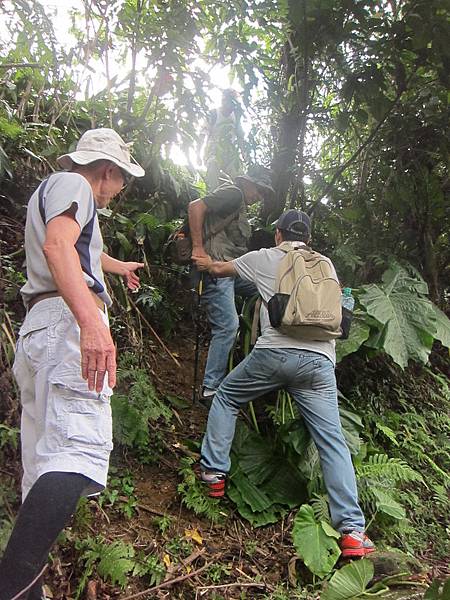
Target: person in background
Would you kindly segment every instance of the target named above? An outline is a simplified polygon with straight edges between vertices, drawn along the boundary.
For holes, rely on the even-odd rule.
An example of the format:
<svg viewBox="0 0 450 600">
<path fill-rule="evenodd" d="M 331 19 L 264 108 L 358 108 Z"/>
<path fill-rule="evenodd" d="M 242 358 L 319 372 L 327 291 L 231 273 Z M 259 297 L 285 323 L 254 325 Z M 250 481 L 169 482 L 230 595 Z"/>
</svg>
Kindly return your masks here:
<svg viewBox="0 0 450 600">
<path fill-rule="evenodd" d="M 14 368 L 14 373 L 19 387 L 22 411 L 21 434 L 23 472 L 22 489 L 23 502 L 0 565 L 0 600 L 24 599 L 37 600 L 44 598 L 41 575 L 45 569 L 50 549 L 73 513 L 81 496 L 99 493 L 106 485 L 110 452 L 112 448 L 112 427 L 110 397 L 116 381 L 116 349 L 109 330 L 107 308 L 112 304 L 104 281 L 104 271 L 124 277 L 131 290 L 140 286 L 136 272 L 144 264 L 117 260 L 105 254 L 96 209 L 105 208 L 124 187 L 130 177 L 142 177 L 145 171 L 130 158 L 128 146 L 114 130 L 105 128 L 90 130 L 82 134 L 75 151 L 58 157 L 58 163 L 68 171 L 52 173 L 33 193 L 28 205 L 25 233 L 27 280 L 21 291 L 27 313 L 19 332 Z"/>
<path fill-rule="evenodd" d="M 292 209 L 283 213 L 277 220 L 275 238 L 276 247 L 250 252 L 227 262 L 194 253 L 192 258 L 198 269 L 220 280 L 238 277 L 255 284 L 262 299 L 260 313 L 261 333 L 252 351 L 223 381 L 214 395 L 201 450 L 201 478 L 209 488 L 210 496 L 217 497 L 224 496 L 226 476 L 230 469 L 230 452 L 238 414 L 248 403 L 269 392 L 284 388 L 291 394 L 318 449 L 333 525 L 341 534 L 340 543 L 343 557 L 362 557 L 374 551 L 374 545 L 365 533 L 365 519 L 358 502 L 356 480 L 350 454 L 342 431 L 338 407 L 335 371 L 335 340 L 317 341 L 301 338 L 301 331 L 286 334 L 270 325 L 267 304 L 275 292 L 276 278 L 284 252 L 277 247 L 285 241 L 298 248 L 310 242 L 310 219 L 306 213 Z M 337 282 L 337 277 L 331 261 L 324 257 L 329 263 Z"/>
<path fill-rule="evenodd" d="M 188 208 L 189 228 L 192 241 L 192 256 L 197 258 L 211 256 L 218 261 L 229 261 L 246 253 L 251 230 L 247 215 L 247 207 L 252 204 L 274 194 L 268 169 L 256 165 L 245 175 L 236 176 L 232 184 L 224 184 L 203 198 L 192 201 Z M 253 285 L 231 277 L 217 278 L 204 274 L 202 301 L 206 307 L 207 316 L 211 329 L 211 338 L 203 381 L 202 402 L 207 407 L 227 372 L 229 353 L 233 346 L 238 328 L 239 322 L 235 304 L 235 292 L 242 295 L 251 295 L 257 292 Z"/>
<path fill-rule="evenodd" d="M 204 161 L 206 165 L 206 174 L 205 179 L 208 191 L 214 190 L 221 184 L 224 177 L 233 179 L 243 171 L 242 156 L 245 156 L 244 135 L 240 122 L 242 111 L 238 93 L 232 89 L 223 90 L 221 106 L 211 111 L 208 116 L 205 148 L 204 153 Z"/>
</svg>

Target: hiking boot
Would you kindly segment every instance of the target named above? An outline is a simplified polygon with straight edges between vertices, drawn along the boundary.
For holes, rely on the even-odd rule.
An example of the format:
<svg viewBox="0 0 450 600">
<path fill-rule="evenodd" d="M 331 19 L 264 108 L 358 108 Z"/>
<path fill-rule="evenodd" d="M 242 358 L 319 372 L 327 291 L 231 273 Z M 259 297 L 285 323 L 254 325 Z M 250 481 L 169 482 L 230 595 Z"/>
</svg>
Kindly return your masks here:
<svg viewBox="0 0 450 600">
<path fill-rule="evenodd" d="M 216 390 L 209 389 L 204 387 L 202 390 L 202 394 L 199 399 L 199 403 L 205 408 L 208 410 L 210 409 L 212 402 L 213 399 L 216 393 Z"/>
<path fill-rule="evenodd" d="M 219 472 L 208 471 L 200 470 L 200 478 L 203 483 L 205 483 L 208 488 L 208 495 L 213 498 L 219 498 L 223 497 L 225 493 L 226 474 Z"/>
<path fill-rule="evenodd" d="M 342 534 L 339 544 L 340 546 L 343 558 L 361 558 L 375 551 L 375 547 L 373 543 L 364 532 L 354 531 Z"/>
</svg>

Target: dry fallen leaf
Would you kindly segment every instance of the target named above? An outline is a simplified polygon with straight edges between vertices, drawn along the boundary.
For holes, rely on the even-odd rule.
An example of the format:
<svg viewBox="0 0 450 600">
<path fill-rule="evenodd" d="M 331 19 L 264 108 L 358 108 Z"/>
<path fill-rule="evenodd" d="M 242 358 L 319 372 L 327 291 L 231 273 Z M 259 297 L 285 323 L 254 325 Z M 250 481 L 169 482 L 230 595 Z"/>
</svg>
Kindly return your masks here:
<svg viewBox="0 0 450 600">
<path fill-rule="evenodd" d="M 97 583 L 96 581 L 90 580 L 88 583 L 86 596 L 87 600 L 97 600 Z"/>
<path fill-rule="evenodd" d="M 203 539 L 199 533 L 197 529 L 185 529 L 184 534 L 186 538 L 189 538 L 196 542 L 196 543 L 200 545 L 203 543 Z"/>
<path fill-rule="evenodd" d="M 297 557 L 295 556 L 289 560 L 288 567 L 288 576 L 289 582 L 291 586 L 296 587 L 297 585 L 297 576 L 296 565 Z"/>
</svg>

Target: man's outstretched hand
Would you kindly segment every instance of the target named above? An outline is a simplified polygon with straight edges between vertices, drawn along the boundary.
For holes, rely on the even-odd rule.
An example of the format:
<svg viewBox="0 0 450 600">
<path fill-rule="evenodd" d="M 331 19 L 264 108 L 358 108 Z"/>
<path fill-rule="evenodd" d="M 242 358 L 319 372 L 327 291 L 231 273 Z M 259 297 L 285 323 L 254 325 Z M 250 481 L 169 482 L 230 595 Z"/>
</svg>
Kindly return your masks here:
<svg viewBox="0 0 450 600">
<path fill-rule="evenodd" d="M 123 262 L 124 272 L 121 274 L 124 278 L 128 288 L 131 290 L 137 290 L 140 286 L 140 282 L 139 278 L 136 274 L 135 271 L 139 269 L 144 267 L 144 263 L 132 262 Z"/>
</svg>

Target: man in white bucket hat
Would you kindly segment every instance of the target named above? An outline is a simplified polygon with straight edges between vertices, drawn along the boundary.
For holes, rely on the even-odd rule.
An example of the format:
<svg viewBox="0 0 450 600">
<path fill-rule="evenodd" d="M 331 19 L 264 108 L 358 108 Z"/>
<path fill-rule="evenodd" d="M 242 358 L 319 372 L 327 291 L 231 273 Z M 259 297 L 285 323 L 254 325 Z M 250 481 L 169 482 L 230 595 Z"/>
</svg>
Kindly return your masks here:
<svg viewBox="0 0 450 600">
<path fill-rule="evenodd" d="M 142 177 L 145 173 L 144 169 L 134 161 L 130 154 L 129 146 L 114 130 L 106 128 L 100 128 L 87 131 L 83 134 L 78 143 L 75 151 L 61 156 L 57 160 L 58 164 L 63 168 L 67 170 L 72 170 L 73 163 L 80 165 L 85 165 L 90 164 L 95 161 L 105 159 L 110 161 L 130 175 L 134 177 Z"/>
<path fill-rule="evenodd" d="M 112 444 L 112 430 L 110 400 L 116 377 L 115 347 L 109 331 L 107 309 L 111 304 L 103 273 L 110 272 L 124 277 L 130 290 L 139 287 L 139 279 L 135 273 L 143 264 L 116 260 L 104 253 L 96 209 L 107 206 L 126 184 L 129 176 L 140 177 L 145 174 L 143 168 L 131 159 L 128 146 L 114 130 L 105 128 L 89 130 L 82 135 L 75 150 L 58 158 L 58 163 L 67 171 L 54 173 L 39 185 L 28 204 L 25 234 L 27 281 L 21 290 L 27 313 L 19 333 L 14 369 L 14 373 L 20 389 L 22 409 L 21 433 L 23 473 L 22 487 L 23 503 L 0 565 L 0 600 L 20 599 L 37 600 L 43 598 L 41 577 L 52 545 L 74 511 L 80 496 L 97 493 L 105 487 Z"/>
</svg>

